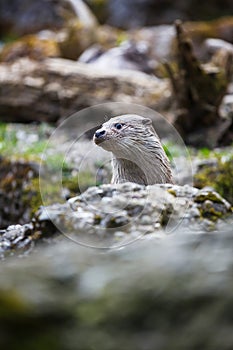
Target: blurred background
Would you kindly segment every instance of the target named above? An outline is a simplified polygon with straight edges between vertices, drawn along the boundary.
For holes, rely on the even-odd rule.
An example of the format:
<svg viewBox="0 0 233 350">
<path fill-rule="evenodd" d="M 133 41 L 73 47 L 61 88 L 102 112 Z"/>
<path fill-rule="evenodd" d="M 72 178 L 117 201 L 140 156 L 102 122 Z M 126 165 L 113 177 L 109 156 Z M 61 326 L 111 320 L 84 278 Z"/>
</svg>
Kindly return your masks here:
<svg viewBox="0 0 233 350">
<path fill-rule="evenodd" d="M 233 171 L 233 0 L 227 0 L 0 0 L 0 253 L 1 265 L 0 288 L 0 348 L 10 350 L 78 350 L 161 350 L 175 349 L 184 350 L 233 350 L 232 316 L 233 304 L 232 233 Z M 116 191 L 99 185 L 110 183 L 111 168 L 109 155 L 97 147 L 92 153 L 92 134 L 103 122 L 117 113 L 134 113 L 144 110 L 152 120 L 169 158 L 179 186 L 160 188 L 144 203 L 144 190 L 129 184 L 114 197 Z M 149 233 L 136 243 L 118 250 L 90 250 L 74 243 L 83 237 L 93 242 L 117 244 L 136 240 L 144 228 Z M 93 211 L 97 202 L 107 211 L 114 201 L 125 205 L 123 213 L 116 217 Z M 54 222 L 65 223 L 73 235 L 72 242 L 61 234 Z M 88 201 L 77 198 L 77 211 L 71 211 L 67 201 L 82 192 Z M 167 223 L 176 223 L 173 232 L 166 232 Z M 78 111 L 78 125 L 71 117 Z M 157 119 L 155 110 L 164 116 Z M 123 226 L 130 221 L 130 228 Z"/>
</svg>

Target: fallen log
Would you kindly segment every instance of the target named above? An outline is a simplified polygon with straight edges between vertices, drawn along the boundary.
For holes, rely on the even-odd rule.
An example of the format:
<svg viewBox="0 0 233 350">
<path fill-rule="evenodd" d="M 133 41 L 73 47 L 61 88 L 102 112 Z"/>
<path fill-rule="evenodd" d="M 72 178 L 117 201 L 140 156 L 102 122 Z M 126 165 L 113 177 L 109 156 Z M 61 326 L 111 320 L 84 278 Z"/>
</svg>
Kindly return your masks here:
<svg viewBox="0 0 233 350">
<path fill-rule="evenodd" d="M 72 114 L 86 107 L 107 102 L 126 102 L 144 105 L 155 109 L 170 97 L 170 92 L 168 80 L 160 80 L 153 76 L 147 75 L 141 72 L 133 71 L 126 71 L 98 70 L 94 67 L 81 63 L 59 58 L 49 58 L 39 62 L 25 58 L 17 61 L 11 64 L 0 64 L 0 121 L 25 122 L 38 121 L 55 122 Z"/>
</svg>

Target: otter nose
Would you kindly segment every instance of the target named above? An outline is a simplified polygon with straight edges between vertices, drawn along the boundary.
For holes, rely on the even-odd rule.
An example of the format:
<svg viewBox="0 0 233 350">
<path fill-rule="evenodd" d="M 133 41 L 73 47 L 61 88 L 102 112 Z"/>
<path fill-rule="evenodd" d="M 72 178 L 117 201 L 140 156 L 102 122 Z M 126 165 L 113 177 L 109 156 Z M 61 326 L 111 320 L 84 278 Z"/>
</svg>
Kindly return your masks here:
<svg viewBox="0 0 233 350">
<path fill-rule="evenodd" d="M 101 131 L 97 130 L 95 133 L 95 137 L 98 138 L 102 137 L 105 133 L 105 130 L 99 130 Z"/>
</svg>

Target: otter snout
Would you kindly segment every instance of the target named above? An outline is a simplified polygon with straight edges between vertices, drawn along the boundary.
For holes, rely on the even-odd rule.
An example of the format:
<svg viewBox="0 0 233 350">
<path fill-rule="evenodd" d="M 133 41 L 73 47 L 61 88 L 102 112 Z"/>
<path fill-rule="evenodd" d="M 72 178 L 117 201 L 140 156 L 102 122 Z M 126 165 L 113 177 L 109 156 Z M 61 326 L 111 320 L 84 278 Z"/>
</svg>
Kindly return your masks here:
<svg viewBox="0 0 233 350">
<path fill-rule="evenodd" d="M 99 129 L 95 132 L 94 137 L 94 139 L 93 137 L 95 143 L 98 144 L 104 141 L 105 138 L 104 137 L 106 133 L 107 132 L 103 129 Z"/>
</svg>

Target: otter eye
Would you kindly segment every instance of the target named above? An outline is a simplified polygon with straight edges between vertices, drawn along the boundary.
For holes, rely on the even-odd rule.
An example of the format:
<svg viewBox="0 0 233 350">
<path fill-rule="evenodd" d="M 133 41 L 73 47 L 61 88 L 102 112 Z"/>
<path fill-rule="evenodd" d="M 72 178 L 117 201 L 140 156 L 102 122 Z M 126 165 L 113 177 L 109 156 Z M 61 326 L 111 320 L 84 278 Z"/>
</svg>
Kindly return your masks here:
<svg viewBox="0 0 233 350">
<path fill-rule="evenodd" d="M 120 130 L 124 124 L 120 123 L 117 123 L 114 125 L 116 129 Z"/>
</svg>

